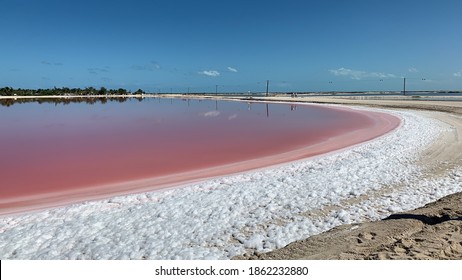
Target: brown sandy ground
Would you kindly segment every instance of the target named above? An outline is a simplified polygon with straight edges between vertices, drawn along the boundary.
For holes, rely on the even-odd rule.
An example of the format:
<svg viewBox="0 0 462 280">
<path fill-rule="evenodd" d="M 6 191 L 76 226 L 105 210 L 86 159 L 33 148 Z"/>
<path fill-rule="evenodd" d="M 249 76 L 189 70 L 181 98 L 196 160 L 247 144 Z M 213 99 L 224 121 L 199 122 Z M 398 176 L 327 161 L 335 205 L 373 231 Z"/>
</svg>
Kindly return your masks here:
<svg viewBox="0 0 462 280">
<path fill-rule="evenodd" d="M 384 259 L 462 259 L 462 192 L 445 197 L 416 210 L 392 215 L 384 220 L 339 226 L 327 232 L 292 243 L 283 248 L 262 254 L 250 253 L 235 259 Z M 426 169 L 425 179 L 435 179 L 450 176 L 452 169 L 462 166 L 462 102 L 401 100 L 369 100 L 349 98 L 317 98 L 313 97 L 297 98 L 286 98 L 270 97 L 271 100 L 323 103 L 330 103 L 369 106 L 387 108 L 420 110 L 421 114 L 435 118 L 446 123 L 454 128 L 441 136 L 439 140 L 426 150 L 419 162 Z M 391 191 L 396 186 L 389 186 Z"/>
<path fill-rule="evenodd" d="M 268 253 L 247 255 L 237 258 L 242 259 L 279 260 L 284 259 L 316 259 L 320 260 L 339 259 L 441 259 L 462 259 L 462 208 L 461 204 L 462 194 L 458 193 L 443 198 L 416 210 L 392 215 L 386 219 L 379 221 L 339 226 L 327 232 L 299 241 L 293 242 L 285 247 Z"/>
</svg>

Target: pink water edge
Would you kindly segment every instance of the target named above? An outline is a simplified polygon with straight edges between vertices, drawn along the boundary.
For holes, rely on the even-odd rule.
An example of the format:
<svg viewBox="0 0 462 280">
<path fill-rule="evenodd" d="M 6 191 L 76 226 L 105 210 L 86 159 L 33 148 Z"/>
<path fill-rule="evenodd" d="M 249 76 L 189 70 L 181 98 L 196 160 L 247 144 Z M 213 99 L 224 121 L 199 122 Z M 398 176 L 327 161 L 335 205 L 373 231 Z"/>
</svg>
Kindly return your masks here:
<svg viewBox="0 0 462 280">
<path fill-rule="evenodd" d="M 283 108 L 272 104 L 276 116 L 271 121 L 257 112 L 256 117 L 249 117 L 245 110 L 226 108 L 222 110 L 204 108 L 190 109 L 190 113 L 182 117 L 148 114 L 134 114 L 133 119 L 120 117 L 116 110 L 102 114 L 90 115 L 87 121 L 77 113 L 73 116 L 63 114 L 62 121 L 51 121 L 47 114 L 40 115 L 46 120 L 37 119 L 22 126 L 21 118 L 10 118 L 16 125 L 2 124 L 0 176 L 0 214 L 4 215 L 117 195 L 170 188 L 205 179 L 274 165 L 319 155 L 367 141 L 391 131 L 401 123 L 399 118 L 385 113 L 312 105 L 298 106 L 298 110 L 317 110 L 325 115 L 310 123 L 300 114 L 285 120 Z"/>
</svg>

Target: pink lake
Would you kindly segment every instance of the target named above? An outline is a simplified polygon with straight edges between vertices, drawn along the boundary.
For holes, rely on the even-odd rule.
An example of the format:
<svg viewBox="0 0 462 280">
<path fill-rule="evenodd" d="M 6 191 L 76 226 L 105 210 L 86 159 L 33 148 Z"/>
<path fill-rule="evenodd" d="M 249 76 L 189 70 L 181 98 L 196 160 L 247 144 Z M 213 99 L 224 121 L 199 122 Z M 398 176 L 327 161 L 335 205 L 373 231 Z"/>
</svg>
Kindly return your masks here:
<svg viewBox="0 0 462 280">
<path fill-rule="evenodd" d="M 91 104 L 81 103 L 60 104 L 36 103 L 15 104 L 9 107 L 0 107 L 0 214 L 11 213 L 120 194 L 167 188 L 207 178 L 249 170 L 309 157 L 354 145 L 372 139 L 389 131 L 398 126 L 400 122 L 398 118 L 387 114 L 314 105 L 273 104 L 204 100 L 160 99 L 129 100 L 124 102 L 111 101 Z"/>
</svg>

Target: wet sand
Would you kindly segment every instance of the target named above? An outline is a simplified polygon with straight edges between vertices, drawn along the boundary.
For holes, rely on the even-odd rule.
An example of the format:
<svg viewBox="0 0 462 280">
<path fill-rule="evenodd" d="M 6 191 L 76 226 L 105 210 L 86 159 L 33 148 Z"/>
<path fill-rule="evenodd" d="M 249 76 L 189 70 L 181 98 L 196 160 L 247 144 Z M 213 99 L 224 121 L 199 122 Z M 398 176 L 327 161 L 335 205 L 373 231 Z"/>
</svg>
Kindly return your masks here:
<svg viewBox="0 0 462 280">
<path fill-rule="evenodd" d="M 235 259 L 395 259 L 462 259 L 462 193 L 456 193 L 412 211 L 394 214 L 383 220 L 340 226 L 326 232 L 290 244 L 283 248 L 262 254 L 248 254 Z M 417 163 L 426 169 L 422 180 L 429 180 L 443 178 L 454 181 L 452 170 L 462 167 L 462 102 L 400 100 L 369 100 L 362 98 L 320 98 L 316 97 L 297 98 L 271 97 L 272 100 L 290 100 L 300 102 L 328 103 L 367 106 L 385 108 L 418 110 L 422 114 L 439 120 L 451 125 L 454 129 L 446 132 L 429 148 L 425 152 Z M 397 186 L 388 186 L 392 188 Z"/>
</svg>

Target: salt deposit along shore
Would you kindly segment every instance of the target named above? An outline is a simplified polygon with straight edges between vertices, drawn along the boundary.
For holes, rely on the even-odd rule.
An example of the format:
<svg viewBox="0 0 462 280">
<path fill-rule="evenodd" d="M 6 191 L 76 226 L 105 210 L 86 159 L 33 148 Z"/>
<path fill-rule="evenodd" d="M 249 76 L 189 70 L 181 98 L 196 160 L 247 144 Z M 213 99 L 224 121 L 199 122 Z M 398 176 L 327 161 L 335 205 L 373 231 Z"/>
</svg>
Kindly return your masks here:
<svg viewBox="0 0 462 280">
<path fill-rule="evenodd" d="M 266 253 L 247 254 L 236 258 L 241 259 L 440 259 L 462 259 L 462 245 L 461 241 L 462 215 L 462 193 L 458 192 L 416 209 L 394 214 L 383 220 L 348 224 L 336 227 L 326 232 L 294 242 L 283 248 Z M 426 175 L 421 179 L 433 185 L 436 191 L 444 186 L 453 185 L 459 188 L 462 183 L 460 177 L 460 167 L 462 160 L 462 102 L 432 102 L 416 100 L 407 100 L 396 97 L 392 99 L 377 97 L 344 96 L 327 98 L 319 97 L 310 100 L 317 103 L 330 103 L 392 108 L 422 110 L 428 110 L 424 114 L 450 125 L 453 128 L 445 133 L 422 154 L 418 164 L 424 167 Z"/>
<path fill-rule="evenodd" d="M 444 146 L 449 137 L 460 130 L 460 116 L 440 113 L 419 113 L 402 110 L 387 111 L 403 119 L 403 125 L 392 133 L 366 143 L 342 151 L 311 159 L 299 161 L 276 167 L 214 179 L 172 190 L 117 197 L 110 199 L 88 202 L 29 214 L 4 217 L 0 219 L 0 258 L 5 259 L 226 259 L 244 255 L 250 256 L 279 249 L 294 241 L 304 239 L 340 225 L 381 219 L 391 214 L 416 208 L 449 194 L 462 191 L 462 174 L 459 154 L 444 155 L 438 147 Z M 434 159 L 433 163 L 424 162 L 429 158 Z M 439 161 L 455 156 L 453 160 Z"/>
</svg>

